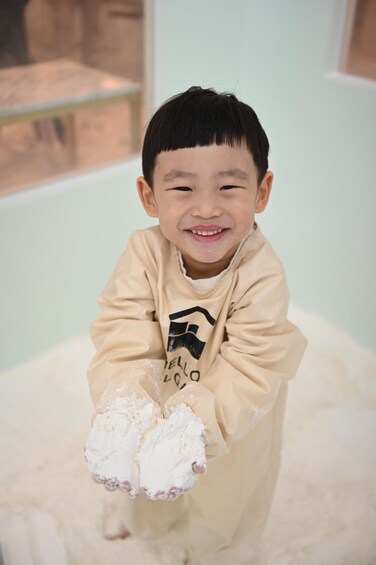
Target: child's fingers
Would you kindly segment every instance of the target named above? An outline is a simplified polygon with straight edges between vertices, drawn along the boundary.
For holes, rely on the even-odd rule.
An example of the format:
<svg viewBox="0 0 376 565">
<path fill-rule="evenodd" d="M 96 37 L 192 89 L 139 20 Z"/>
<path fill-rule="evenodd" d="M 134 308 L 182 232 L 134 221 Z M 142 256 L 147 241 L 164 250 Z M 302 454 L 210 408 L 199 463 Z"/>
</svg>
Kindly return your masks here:
<svg viewBox="0 0 376 565">
<path fill-rule="evenodd" d="M 172 487 L 169 492 L 170 495 L 180 495 L 183 491 L 183 489 L 175 487 Z"/>
<path fill-rule="evenodd" d="M 98 474 L 91 474 L 93 481 L 99 484 L 103 484 L 106 490 L 113 491 L 119 488 L 122 492 L 126 492 L 129 496 L 134 497 L 138 496 L 140 493 L 138 490 L 133 488 L 129 481 L 120 481 L 114 477 L 112 478 L 106 478 Z"/>
<path fill-rule="evenodd" d="M 199 474 L 204 474 L 207 470 L 207 469 L 206 465 L 202 464 L 197 464 L 196 462 L 192 464 L 192 469 L 194 473 Z"/>
<path fill-rule="evenodd" d="M 106 481 L 104 483 L 105 488 L 110 491 L 113 491 L 117 489 L 119 485 L 119 483 L 117 479 L 115 478 L 109 478 L 111 479 L 106 479 Z"/>
<path fill-rule="evenodd" d="M 105 477 L 102 476 L 98 474 L 91 474 L 93 481 L 99 484 L 101 484 L 105 483 L 106 480 Z"/>
<path fill-rule="evenodd" d="M 122 481 L 120 482 L 119 483 L 119 489 L 124 492 L 129 492 L 132 488 L 130 483 L 128 482 L 130 481 Z"/>
<path fill-rule="evenodd" d="M 152 499 L 153 500 L 170 500 L 168 501 L 174 500 L 189 490 L 190 489 L 185 489 L 174 487 L 173 487 L 168 491 L 164 491 L 162 490 L 158 491 L 152 496 L 148 493 L 147 489 L 142 489 L 148 497 Z"/>
</svg>

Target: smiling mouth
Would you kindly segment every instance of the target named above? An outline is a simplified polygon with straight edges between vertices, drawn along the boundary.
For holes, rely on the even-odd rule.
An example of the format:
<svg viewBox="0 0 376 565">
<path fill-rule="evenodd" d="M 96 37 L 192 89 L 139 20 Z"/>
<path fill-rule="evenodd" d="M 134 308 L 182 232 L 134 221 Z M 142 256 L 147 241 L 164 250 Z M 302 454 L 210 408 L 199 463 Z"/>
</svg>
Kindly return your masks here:
<svg viewBox="0 0 376 565">
<path fill-rule="evenodd" d="M 209 230 L 195 230 L 193 229 L 189 230 L 192 234 L 201 236 L 206 237 L 208 237 L 216 235 L 221 233 L 225 231 L 225 228 L 219 228 L 221 229 Z"/>
</svg>

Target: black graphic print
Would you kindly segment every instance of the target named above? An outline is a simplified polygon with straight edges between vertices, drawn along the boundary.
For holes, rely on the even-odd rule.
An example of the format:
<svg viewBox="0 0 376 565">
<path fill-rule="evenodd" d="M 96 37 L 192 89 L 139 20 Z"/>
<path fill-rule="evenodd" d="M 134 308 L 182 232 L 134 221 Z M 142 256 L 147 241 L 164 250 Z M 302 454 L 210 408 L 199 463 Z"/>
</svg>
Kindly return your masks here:
<svg viewBox="0 0 376 565">
<path fill-rule="evenodd" d="M 198 306 L 174 313 L 169 315 L 170 321 L 169 334 L 167 347 L 167 351 L 172 352 L 180 348 L 186 348 L 195 359 L 199 359 L 205 346 L 205 342 L 198 337 L 200 326 L 207 323 L 214 327 L 215 320 L 206 309 Z"/>
</svg>

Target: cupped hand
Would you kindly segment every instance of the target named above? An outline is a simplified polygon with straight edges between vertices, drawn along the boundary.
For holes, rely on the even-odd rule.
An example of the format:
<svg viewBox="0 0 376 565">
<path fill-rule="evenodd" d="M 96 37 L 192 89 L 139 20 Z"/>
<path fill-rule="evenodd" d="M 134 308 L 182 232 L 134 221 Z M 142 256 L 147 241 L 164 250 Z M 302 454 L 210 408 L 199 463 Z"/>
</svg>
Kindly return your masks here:
<svg viewBox="0 0 376 565">
<path fill-rule="evenodd" d="M 157 426 L 147 433 L 137 456 L 140 472 L 140 488 L 151 500 L 173 500 L 192 489 L 196 483 L 199 475 L 206 471 L 205 441 L 203 437 L 204 425 L 188 406 L 182 404 L 177 406 L 168 418 L 159 418 Z"/>
<path fill-rule="evenodd" d="M 156 425 L 157 419 L 160 414 L 160 408 L 154 403 L 145 401 L 135 397 L 116 398 L 106 408 L 105 412 L 96 415 L 85 446 L 85 459 L 95 482 L 102 484 L 108 490 L 114 490 L 119 489 L 133 497 L 140 494 L 138 465 L 135 460 L 142 439 L 147 430 Z"/>
</svg>

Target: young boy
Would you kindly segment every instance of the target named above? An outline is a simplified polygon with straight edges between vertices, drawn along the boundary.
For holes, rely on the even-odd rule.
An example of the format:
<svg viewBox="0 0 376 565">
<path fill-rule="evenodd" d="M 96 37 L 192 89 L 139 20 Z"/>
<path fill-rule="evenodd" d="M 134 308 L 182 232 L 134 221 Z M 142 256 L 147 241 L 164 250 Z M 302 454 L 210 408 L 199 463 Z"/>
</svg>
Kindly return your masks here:
<svg viewBox="0 0 376 565">
<path fill-rule="evenodd" d="M 296 374 L 306 343 L 298 329 L 287 320 L 288 292 L 282 265 L 253 218 L 264 210 L 268 202 L 274 177 L 268 169 L 269 141 L 254 111 L 231 94 L 218 94 L 214 90 L 194 87 L 168 100 L 152 117 L 145 136 L 142 155 L 143 176 L 136 181 L 142 205 L 149 216 L 159 218 L 159 226 L 134 232 L 99 302 L 103 311 L 93 325 L 92 335 L 97 351 L 89 369 L 89 382 L 97 414 L 85 448 L 87 462 L 95 479 L 110 489 L 119 488 L 138 498 L 127 498 L 124 513 L 126 527 L 131 534 L 159 535 L 174 528 L 191 563 L 251 563 L 267 519 L 278 471 L 287 381 Z"/>
</svg>

